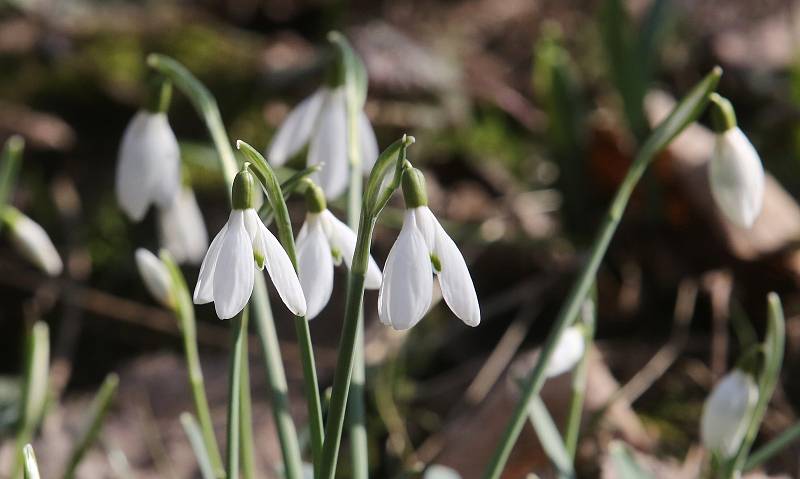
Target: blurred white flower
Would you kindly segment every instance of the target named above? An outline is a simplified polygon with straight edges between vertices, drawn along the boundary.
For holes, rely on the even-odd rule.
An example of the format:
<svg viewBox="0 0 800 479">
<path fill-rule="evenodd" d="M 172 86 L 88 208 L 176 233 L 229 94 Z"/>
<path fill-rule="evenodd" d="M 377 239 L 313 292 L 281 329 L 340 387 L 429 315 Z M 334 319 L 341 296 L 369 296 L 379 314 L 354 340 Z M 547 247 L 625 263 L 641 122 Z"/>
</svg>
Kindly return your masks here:
<svg viewBox="0 0 800 479">
<path fill-rule="evenodd" d="M 761 212 L 764 192 L 764 170 L 759 156 L 755 149 L 743 132 L 737 127 L 733 127 L 721 133 L 718 133 L 710 166 L 709 176 L 712 195 L 718 207 L 730 221 L 742 227 L 747 228 L 751 227 Z"/>
<path fill-rule="evenodd" d="M 173 304 L 171 289 L 172 282 L 169 271 L 160 259 L 148 250 L 143 248 L 138 248 L 135 252 L 135 257 L 137 268 L 147 290 L 153 297 L 164 306 L 172 308 Z"/>
<path fill-rule="evenodd" d="M 461 475 L 456 471 L 450 467 L 438 464 L 433 464 L 426 469 L 422 479 L 461 479 Z"/>
<path fill-rule="evenodd" d="M 557 376 L 572 369 L 579 361 L 583 355 L 585 348 L 585 342 L 584 335 L 580 327 L 574 326 L 570 326 L 564 332 L 559 339 L 545 371 L 545 374 L 547 378 Z"/>
<path fill-rule="evenodd" d="M 323 86 L 296 106 L 279 127 L 267 152 L 267 159 L 276 166 L 282 165 L 292 156 L 309 143 L 307 166 L 324 164 L 321 170 L 312 175 L 312 179 L 321 186 L 328 198 L 335 198 L 341 195 L 347 187 L 350 167 L 347 155 L 347 120 L 344 88 Z M 361 110 L 357 122 L 359 144 L 363 171 L 368 174 L 378 157 L 378 147 L 376 138 L 368 117 Z"/>
<path fill-rule="evenodd" d="M 3 212 L 2 216 L 12 244 L 22 256 L 50 276 L 58 276 L 63 271 L 63 263 L 54 245 L 45 230 L 37 223 L 13 207 L 7 206 Z"/>
<path fill-rule="evenodd" d="M 305 315 L 306 304 L 301 286 L 290 259 L 276 238 L 265 226 L 254 209 L 252 207 L 243 209 L 233 208 L 227 222 L 213 240 L 202 263 L 193 299 L 195 304 L 215 303 L 215 309 L 219 319 L 229 319 L 236 315 L 245 307 L 252 293 L 256 268 L 266 269 L 281 298 L 292 313 L 299 316 Z"/>
<path fill-rule="evenodd" d="M 480 321 L 480 312 L 477 297 L 471 277 L 463 257 L 454 242 L 446 233 L 427 206 L 419 206 L 406 209 L 401 231 L 387 258 L 379 295 L 379 317 L 382 322 L 398 330 L 408 329 L 420 321 L 430 307 L 434 273 L 438 276 L 444 300 L 453 313 L 469 326 L 477 326 Z"/>
<path fill-rule="evenodd" d="M 704 403 L 701 420 L 701 439 L 704 446 L 724 458 L 732 457 L 737 452 L 747 430 L 752 412 L 758 400 L 758 389 L 752 376 L 739 369 L 735 369 L 726 375 L 717 383 Z"/>
<path fill-rule="evenodd" d="M 334 216 L 327 208 L 318 213 L 309 212 L 296 240 L 299 278 L 308 306 L 306 317 L 310 319 L 316 317 L 329 301 L 333 287 L 333 266 L 341 264 L 342 260 L 349 269 L 351 266 L 356 244 L 356 234 L 349 227 Z M 381 282 L 381 270 L 370 255 L 365 281 L 365 289 L 379 289 Z"/>
<path fill-rule="evenodd" d="M 133 118 L 126 128 L 120 146 L 116 177 L 116 191 L 118 203 L 124 212 L 134 221 L 141 221 L 151 203 L 168 209 L 180 188 L 180 154 L 177 140 L 168 122 L 166 114 L 140 110 Z"/>
<path fill-rule="evenodd" d="M 208 235 L 204 221 L 194 193 L 191 187 L 183 186 L 173 200 L 169 207 L 163 209 L 159 208 L 158 223 L 161 243 L 173 256 L 176 262 L 196 264 L 202 260 L 208 248 Z"/>
</svg>

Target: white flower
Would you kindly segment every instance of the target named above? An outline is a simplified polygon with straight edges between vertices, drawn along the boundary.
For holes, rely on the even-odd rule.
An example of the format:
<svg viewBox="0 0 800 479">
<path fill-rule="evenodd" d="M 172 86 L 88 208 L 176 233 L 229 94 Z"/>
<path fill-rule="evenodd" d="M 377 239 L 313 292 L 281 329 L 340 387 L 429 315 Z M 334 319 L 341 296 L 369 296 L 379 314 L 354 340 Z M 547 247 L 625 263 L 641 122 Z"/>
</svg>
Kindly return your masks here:
<svg viewBox="0 0 800 479">
<path fill-rule="evenodd" d="M 701 439 L 705 447 L 725 458 L 731 457 L 737 452 L 747 430 L 750 420 L 750 415 L 758 400 L 758 389 L 752 376 L 739 369 L 735 369 L 723 377 L 715 386 L 704 404 L 701 421 Z"/>
<path fill-rule="evenodd" d="M 336 198 L 346 189 L 349 175 L 349 164 L 347 156 L 347 123 L 344 87 L 322 87 L 295 107 L 278 129 L 268 150 L 267 158 L 275 165 L 281 165 L 309 143 L 307 165 L 325 164 L 320 171 L 312 175 L 312 179 L 323 188 L 328 198 Z M 363 172 L 369 172 L 378 156 L 378 147 L 374 132 L 366 114 L 361 110 L 357 122 L 359 143 Z"/>
<path fill-rule="evenodd" d="M 461 475 L 456 471 L 450 467 L 438 464 L 433 464 L 426 469 L 422 479 L 461 479 Z"/>
<path fill-rule="evenodd" d="M 142 248 L 138 248 L 135 253 L 135 257 L 137 268 L 147 290 L 155 299 L 165 306 L 172 307 L 173 303 L 171 288 L 172 283 L 170 274 L 166 267 L 161 260 L 148 250 Z"/>
<path fill-rule="evenodd" d="M 10 234 L 10 240 L 13 245 L 22 256 L 50 276 L 57 276 L 63 271 L 63 263 L 54 245 L 45 230 L 37 223 L 14 208 L 6 206 L 3 217 Z"/>
<path fill-rule="evenodd" d="M 178 263 L 188 262 L 195 265 L 202 260 L 208 248 L 208 235 L 202 214 L 197 203 L 193 190 L 187 186 L 183 186 L 173 200 L 170 206 L 164 209 L 159 209 L 158 222 L 160 236 L 162 245 L 170 252 Z"/>
<path fill-rule="evenodd" d="M 717 205 L 729 220 L 738 225 L 747 228 L 751 227 L 760 213 L 762 206 L 764 190 L 764 170 L 759 156 L 753 146 L 741 130 L 737 127 L 733 127 L 722 133 L 717 134 L 717 138 L 709 168 L 709 176 L 712 195 Z"/>
<path fill-rule="evenodd" d="M 155 204 L 168 209 L 180 187 L 180 156 L 178 142 L 169 124 L 165 113 L 158 113 L 142 110 L 135 115 L 125 130 L 120 147 L 116 177 L 116 191 L 118 203 L 125 213 L 134 221 L 140 221 L 144 216 L 150 204 Z"/>
<path fill-rule="evenodd" d="M 227 222 L 213 240 L 202 263 L 193 299 L 196 304 L 215 303 L 215 309 L 219 319 L 229 319 L 237 314 L 245 307 L 252 293 L 256 266 L 261 270 L 265 267 L 281 298 L 291 312 L 299 316 L 305 315 L 306 304 L 300 284 L 289 257 L 273 234 L 267 229 L 253 208 L 232 210 Z"/>
<path fill-rule="evenodd" d="M 356 234 L 344 223 L 339 220 L 329 210 L 325 209 L 319 213 L 308 213 L 305 222 L 300 231 L 296 240 L 299 278 L 308 306 L 306 317 L 310 319 L 316 317 L 329 301 L 333 287 L 333 266 L 341 264 L 342 260 L 349 269 L 351 266 L 356 244 Z M 378 289 L 381 284 L 381 272 L 374 259 L 370 256 L 365 281 L 365 289 Z"/>
<path fill-rule="evenodd" d="M 545 371 L 546 378 L 557 376 L 572 369 L 578 362 L 581 358 L 585 349 L 585 342 L 583 333 L 579 327 L 575 326 L 571 326 L 566 329 L 561 336 L 555 348 Z"/>
<path fill-rule="evenodd" d="M 379 317 L 383 323 L 399 330 L 405 330 L 415 325 L 426 313 L 431 303 L 434 272 L 438 276 L 444 300 L 456 316 L 469 326 L 477 326 L 480 321 L 480 311 L 476 293 L 469 272 L 462 255 L 453 241 L 446 233 L 427 206 L 406 209 L 401 231 L 387 258 L 379 295 Z"/>
</svg>

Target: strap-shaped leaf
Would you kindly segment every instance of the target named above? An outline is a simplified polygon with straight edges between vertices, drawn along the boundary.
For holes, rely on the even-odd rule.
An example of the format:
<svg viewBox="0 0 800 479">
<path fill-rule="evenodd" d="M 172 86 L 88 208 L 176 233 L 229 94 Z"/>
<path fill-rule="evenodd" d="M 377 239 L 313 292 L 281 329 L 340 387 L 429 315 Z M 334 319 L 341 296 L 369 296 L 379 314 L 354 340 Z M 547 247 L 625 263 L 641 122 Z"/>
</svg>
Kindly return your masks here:
<svg viewBox="0 0 800 479">
<path fill-rule="evenodd" d="M 529 405 L 529 417 L 541 444 L 545 452 L 559 473 L 559 477 L 574 478 L 575 474 L 570 456 L 567 450 L 563 439 L 559 431 L 540 396 L 537 395 Z"/>
</svg>

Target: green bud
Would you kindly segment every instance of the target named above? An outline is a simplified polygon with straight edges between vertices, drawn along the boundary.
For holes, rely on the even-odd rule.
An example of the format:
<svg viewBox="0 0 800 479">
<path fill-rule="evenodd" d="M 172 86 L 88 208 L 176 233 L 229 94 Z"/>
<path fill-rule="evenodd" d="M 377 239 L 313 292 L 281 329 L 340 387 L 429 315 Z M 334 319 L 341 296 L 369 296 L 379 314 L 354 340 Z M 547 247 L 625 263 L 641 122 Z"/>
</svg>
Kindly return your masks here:
<svg viewBox="0 0 800 479">
<path fill-rule="evenodd" d="M 323 190 L 310 179 L 306 178 L 304 181 L 306 184 L 305 196 L 308 212 L 313 213 L 319 213 L 323 211 L 327 208 L 327 204 Z"/>
<path fill-rule="evenodd" d="M 712 127 L 716 133 L 723 133 L 737 126 L 737 122 L 734 108 L 729 100 L 716 93 L 711 93 L 709 96 L 711 112 Z"/>
<path fill-rule="evenodd" d="M 419 170 L 410 166 L 404 169 L 402 180 L 402 189 L 405 202 L 407 208 L 415 208 L 421 206 L 427 206 L 428 200 L 426 192 L 424 174 Z"/>
<path fill-rule="evenodd" d="M 172 85 L 171 81 L 159 76 L 150 81 L 149 88 L 149 94 L 146 107 L 150 111 L 154 113 L 166 113 L 168 110 L 170 105 L 172 94 Z"/>
<path fill-rule="evenodd" d="M 255 189 L 255 180 L 249 168 L 249 163 L 245 163 L 242 169 L 235 176 L 232 188 L 232 203 L 233 209 L 242 210 L 249 209 L 254 207 Z"/>
</svg>

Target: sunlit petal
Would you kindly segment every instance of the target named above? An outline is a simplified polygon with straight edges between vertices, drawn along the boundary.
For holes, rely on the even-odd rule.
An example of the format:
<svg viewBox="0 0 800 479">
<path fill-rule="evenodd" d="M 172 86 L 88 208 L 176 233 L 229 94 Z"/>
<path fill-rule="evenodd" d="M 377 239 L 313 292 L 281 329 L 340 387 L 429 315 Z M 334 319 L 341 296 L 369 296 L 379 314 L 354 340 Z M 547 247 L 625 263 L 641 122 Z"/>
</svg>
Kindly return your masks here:
<svg viewBox="0 0 800 479">
<path fill-rule="evenodd" d="M 548 363 L 545 373 L 546 377 L 554 377 L 570 370 L 574 367 L 583 355 L 585 348 L 585 341 L 583 333 L 578 327 L 573 326 L 566 329 L 562 334 Z"/>
<path fill-rule="evenodd" d="M 333 287 L 333 260 L 329 243 L 322 227 L 322 223 L 319 215 L 310 214 L 306 222 L 307 228 L 307 234 L 302 241 L 298 240 L 297 247 L 299 278 L 306 300 L 307 307 L 306 316 L 308 320 L 316 317 L 329 301 Z"/>
<path fill-rule="evenodd" d="M 309 97 L 305 99 L 294 108 L 279 127 L 268 150 L 267 158 L 273 165 L 282 165 L 293 155 L 297 153 L 308 141 L 319 115 L 320 109 L 327 94 L 327 88 L 321 88 Z"/>
<path fill-rule="evenodd" d="M 357 238 L 356 233 L 351 230 L 349 226 L 334 216 L 329 210 L 324 210 L 321 215 L 327 226 L 325 229 L 329 240 L 331 249 L 338 252 L 348 269 L 351 268 Z M 382 272 L 372 256 L 370 255 L 365 280 L 365 289 L 378 289 L 382 281 Z"/>
<path fill-rule="evenodd" d="M 477 296 L 470 273 L 463 257 L 457 246 L 432 215 L 430 216 L 436 227 L 436 243 L 433 252 L 441 267 L 438 276 L 444 300 L 454 314 L 466 324 L 473 327 L 477 326 L 480 322 L 480 310 Z"/>
<path fill-rule="evenodd" d="M 760 157 L 748 139 L 739 128 L 735 127 L 717 136 L 714 152 L 709 167 L 709 178 L 712 194 L 717 205 L 729 220 L 742 227 L 748 228 L 752 226 L 761 211 L 764 193 L 764 172 Z"/>
<path fill-rule="evenodd" d="M 244 309 L 252 293 L 254 281 L 255 268 L 252 255 L 252 244 L 244 225 L 243 212 L 235 209 L 231 214 L 219 254 L 213 280 L 213 292 L 215 309 L 219 319 L 230 319 Z"/>
<path fill-rule="evenodd" d="M 349 170 L 347 156 L 346 115 L 343 88 L 338 88 L 331 91 L 321 109 L 317 128 L 311 140 L 307 162 L 309 166 L 324 163 L 321 170 L 313 174 L 312 178 L 323 190 L 327 198 L 335 198 L 341 195 L 347 186 Z"/>
<path fill-rule="evenodd" d="M 280 243 L 270 231 L 264 226 L 262 231 L 265 243 L 266 263 L 266 269 L 280 297 L 289 310 L 294 314 L 300 316 L 304 316 L 307 310 L 306 302 L 300 282 L 289 258 L 287 254 Z"/>
<path fill-rule="evenodd" d="M 213 289 L 213 279 L 216 269 L 216 265 L 225 235 L 228 228 L 227 222 L 215 237 L 211 244 L 201 265 L 196 286 L 193 295 L 193 302 L 196 304 L 204 304 L 214 300 Z"/>
</svg>

